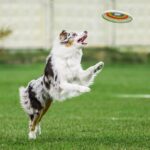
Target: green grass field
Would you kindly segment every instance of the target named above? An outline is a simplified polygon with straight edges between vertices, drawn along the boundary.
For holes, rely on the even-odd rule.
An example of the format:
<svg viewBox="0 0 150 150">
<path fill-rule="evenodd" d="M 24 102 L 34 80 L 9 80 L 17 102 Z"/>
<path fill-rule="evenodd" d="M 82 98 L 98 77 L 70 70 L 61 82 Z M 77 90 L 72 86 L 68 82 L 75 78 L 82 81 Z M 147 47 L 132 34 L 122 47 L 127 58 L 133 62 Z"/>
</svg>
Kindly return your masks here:
<svg viewBox="0 0 150 150">
<path fill-rule="evenodd" d="M 42 135 L 38 137 L 36 141 L 29 141 L 27 136 L 28 128 L 28 119 L 20 107 L 18 95 L 18 90 L 19 86 L 27 84 L 31 79 L 36 78 L 42 74 L 43 70 L 44 64 L 34 64 L 30 65 L 0 65 L 0 150 L 49 150 L 47 149 L 56 150 L 138 150 L 136 149 L 143 150 L 150 149 L 150 99 L 138 98 L 119 98 L 115 96 L 118 94 L 146 94 L 150 93 L 150 70 L 148 65 L 105 65 L 104 69 L 100 75 L 96 79 L 91 92 L 61 103 L 57 102 L 54 103 L 49 111 L 42 120 Z M 92 63 L 89 63 L 84 66 L 88 66 Z"/>
</svg>

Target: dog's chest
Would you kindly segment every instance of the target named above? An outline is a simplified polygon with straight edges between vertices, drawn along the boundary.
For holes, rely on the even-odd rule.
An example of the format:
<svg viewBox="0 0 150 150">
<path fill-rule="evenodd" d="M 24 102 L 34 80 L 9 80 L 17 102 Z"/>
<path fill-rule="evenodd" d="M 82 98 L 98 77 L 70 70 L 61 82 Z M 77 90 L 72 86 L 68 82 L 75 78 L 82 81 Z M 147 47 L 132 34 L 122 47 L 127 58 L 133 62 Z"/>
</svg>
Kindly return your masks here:
<svg viewBox="0 0 150 150">
<path fill-rule="evenodd" d="M 69 73 L 71 74 L 75 73 L 78 69 L 79 63 L 78 61 L 72 58 L 73 59 L 67 59 L 65 63 L 66 68 Z"/>
<path fill-rule="evenodd" d="M 78 57 L 72 57 L 65 60 L 65 70 L 64 70 L 66 78 L 68 78 L 66 79 L 72 81 L 70 80 L 74 80 L 74 78 L 76 78 L 78 74 L 80 65 L 80 58 Z"/>
</svg>

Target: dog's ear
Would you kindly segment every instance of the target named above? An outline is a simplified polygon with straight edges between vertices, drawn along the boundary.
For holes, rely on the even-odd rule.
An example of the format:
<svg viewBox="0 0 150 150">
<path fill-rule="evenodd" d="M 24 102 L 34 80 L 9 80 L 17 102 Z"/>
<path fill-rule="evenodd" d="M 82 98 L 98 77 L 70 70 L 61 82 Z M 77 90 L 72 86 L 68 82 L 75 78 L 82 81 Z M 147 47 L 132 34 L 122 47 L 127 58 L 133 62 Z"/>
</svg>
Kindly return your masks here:
<svg viewBox="0 0 150 150">
<path fill-rule="evenodd" d="M 59 36 L 61 42 L 64 42 L 67 38 L 67 32 L 64 30 L 63 29 Z"/>
</svg>

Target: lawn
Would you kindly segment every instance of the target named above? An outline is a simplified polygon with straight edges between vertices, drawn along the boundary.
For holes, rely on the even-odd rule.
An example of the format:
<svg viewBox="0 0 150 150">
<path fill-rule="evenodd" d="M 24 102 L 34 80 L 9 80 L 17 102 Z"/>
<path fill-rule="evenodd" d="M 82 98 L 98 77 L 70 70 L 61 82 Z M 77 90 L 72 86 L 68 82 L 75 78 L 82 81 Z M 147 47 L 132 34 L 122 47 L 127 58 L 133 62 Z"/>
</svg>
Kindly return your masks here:
<svg viewBox="0 0 150 150">
<path fill-rule="evenodd" d="M 138 98 L 120 98 L 115 95 L 122 94 L 146 94 L 150 93 L 150 72 L 149 65 L 134 65 L 120 64 L 106 65 L 102 72 L 96 79 L 91 92 L 64 102 L 55 102 L 42 121 L 42 135 L 38 137 L 36 141 L 29 141 L 27 136 L 28 126 L 27 127 L 28 119 L 20 107 L 18 95 L 18 90 L 19 86 L 27 84 L 31 79 L 36 78 L 42 74 L 43 70 L 44 64 L 35 64 L 29 65 L 0 65 L 0 150 L 42 150 L 102 150 L 146 150 L 150 149 L 150 99 Z M 89 66 L 92 63 L 86 63 L 85 67 Z"/>
</svg>

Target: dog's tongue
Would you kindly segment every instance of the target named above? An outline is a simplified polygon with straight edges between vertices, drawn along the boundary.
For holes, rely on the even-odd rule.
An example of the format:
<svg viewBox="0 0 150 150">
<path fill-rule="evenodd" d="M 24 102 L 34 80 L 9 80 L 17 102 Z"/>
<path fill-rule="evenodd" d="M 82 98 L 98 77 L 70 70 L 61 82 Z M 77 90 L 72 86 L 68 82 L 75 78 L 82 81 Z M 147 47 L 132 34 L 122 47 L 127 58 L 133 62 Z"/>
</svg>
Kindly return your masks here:
<svg viewBox="0 0 150 150">
<path fill-rule="evenodd" d="M 88 43 L 84 42 L 87 37 L 87 35 L 84 36 L 78 40 L 78 42 L 82 42 L 81 43 L 86 45 Z"/>
</svg>

